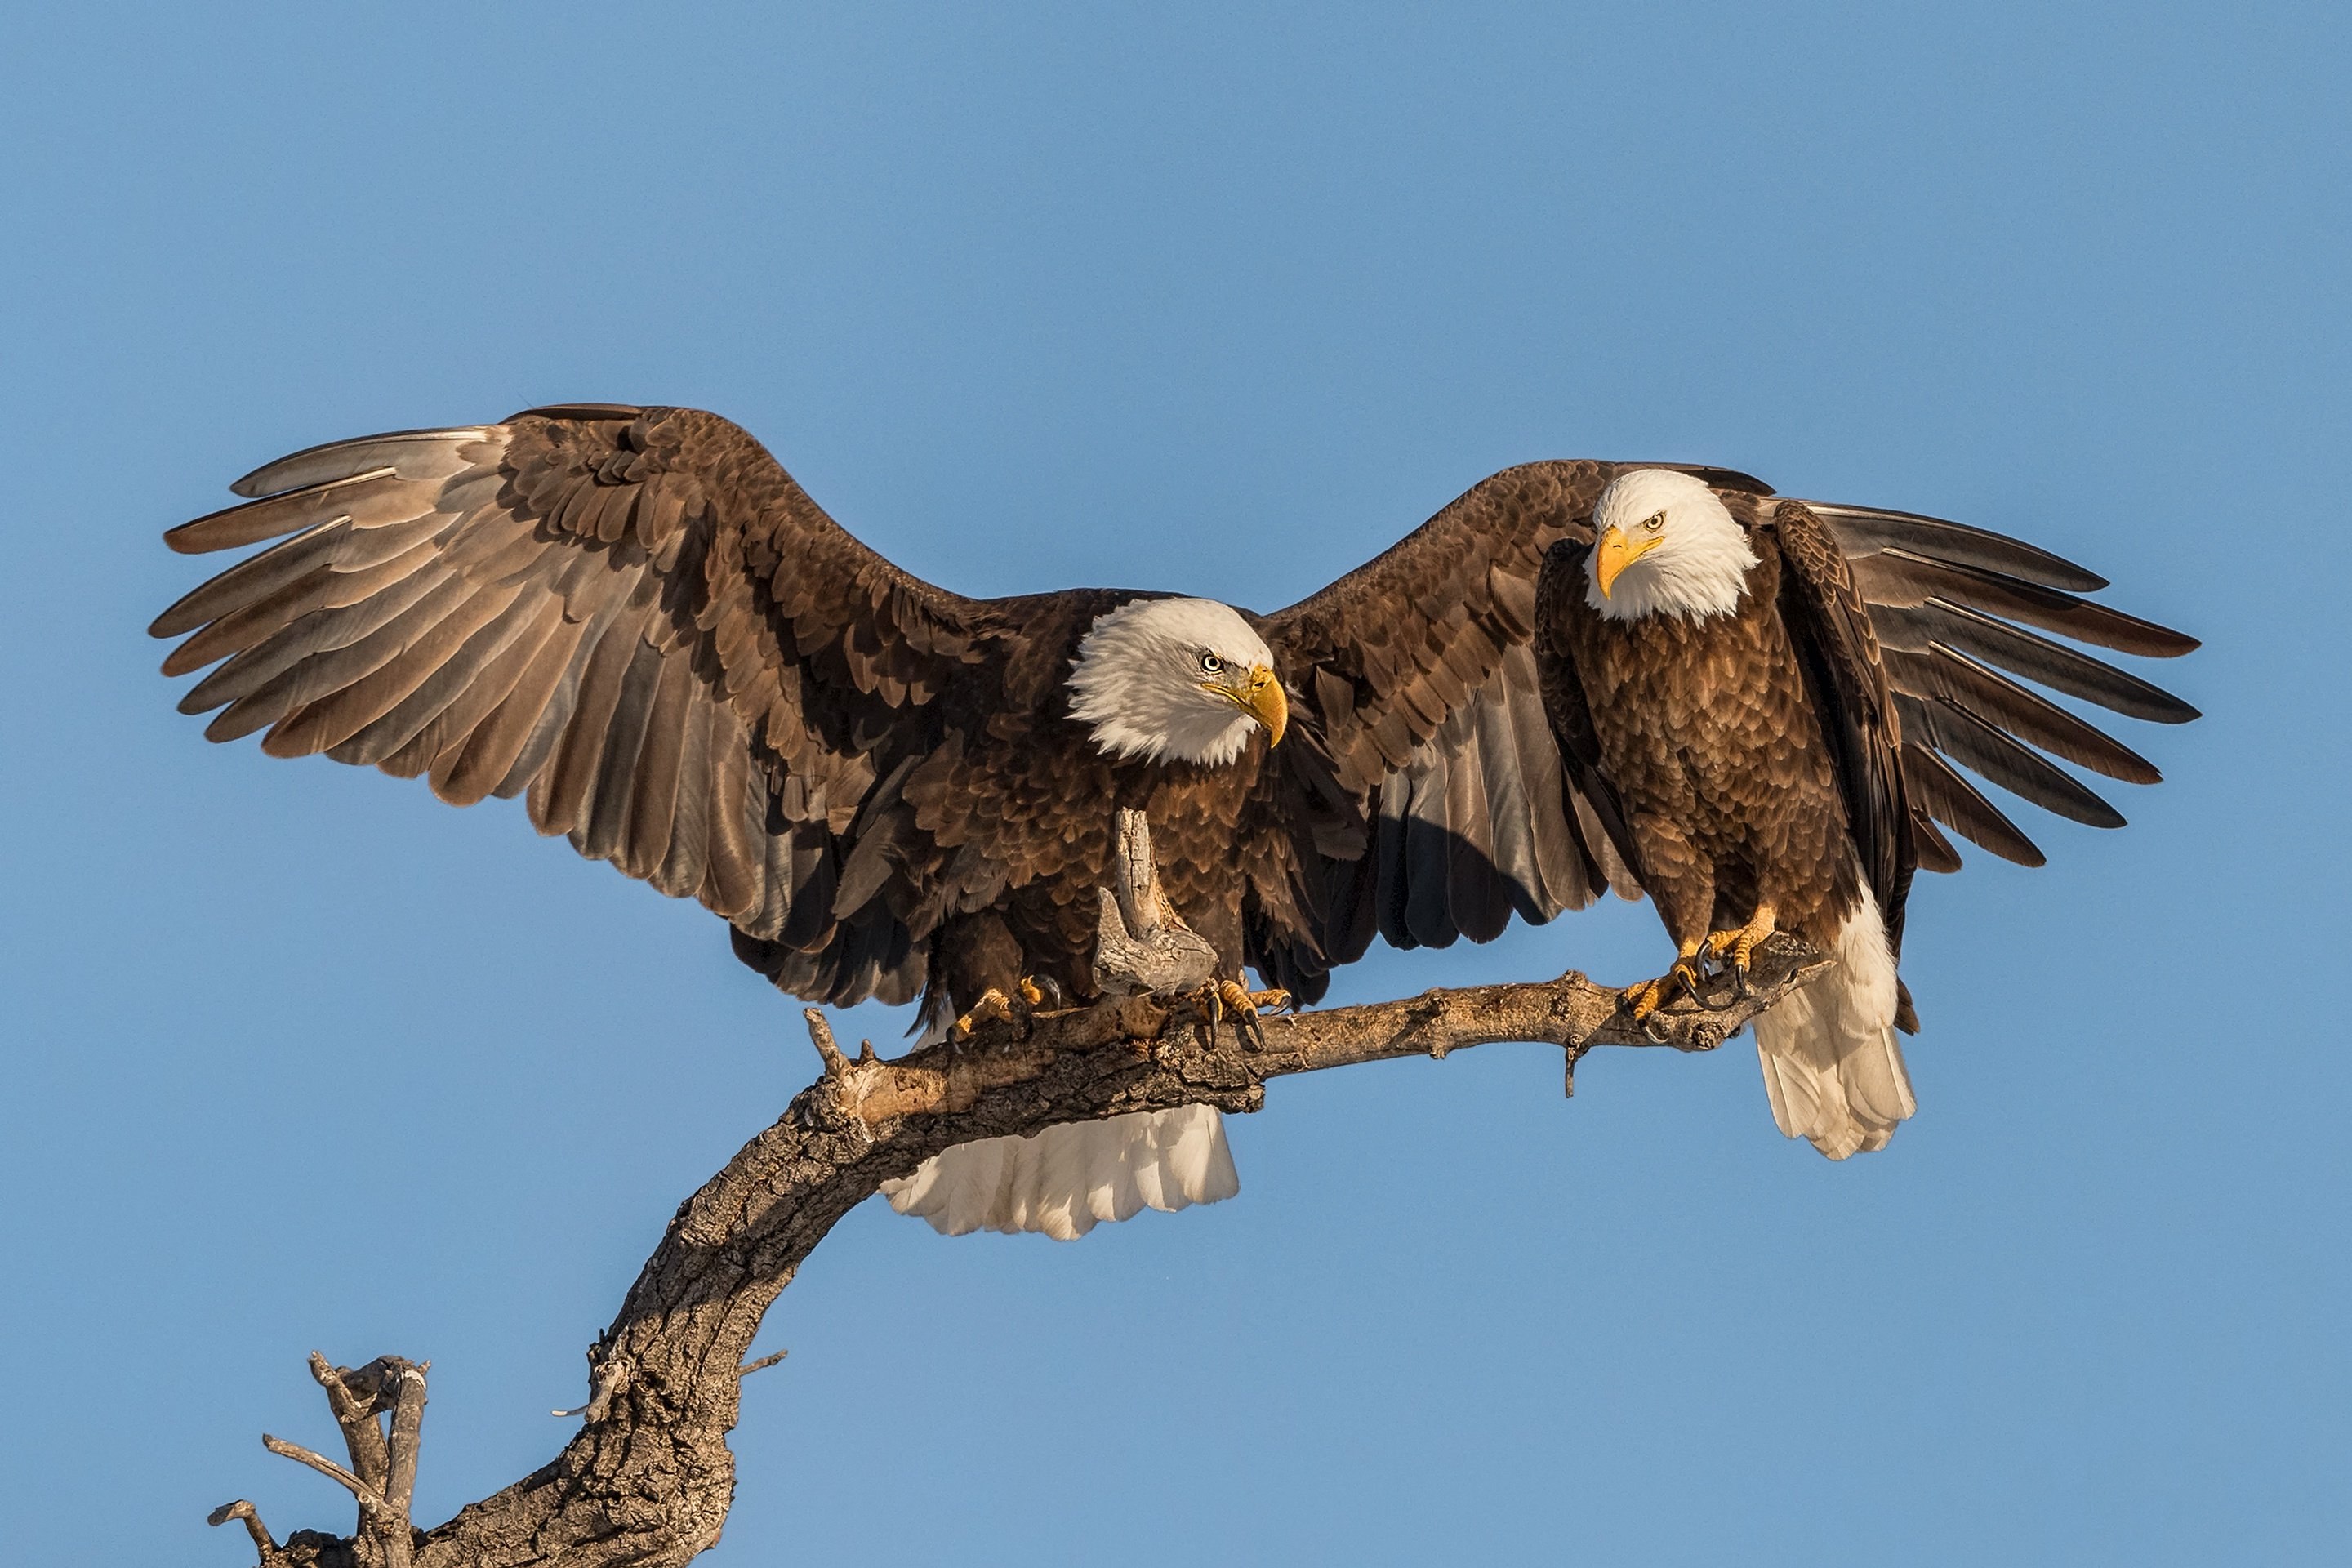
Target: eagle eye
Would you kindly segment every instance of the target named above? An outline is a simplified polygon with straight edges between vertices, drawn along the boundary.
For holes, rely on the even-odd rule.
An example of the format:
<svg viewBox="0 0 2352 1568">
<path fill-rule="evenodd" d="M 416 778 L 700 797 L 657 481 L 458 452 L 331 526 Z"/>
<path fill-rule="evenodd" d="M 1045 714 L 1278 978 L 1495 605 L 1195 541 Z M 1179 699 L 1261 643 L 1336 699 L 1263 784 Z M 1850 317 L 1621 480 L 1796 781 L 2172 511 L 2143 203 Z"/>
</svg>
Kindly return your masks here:
<svg viewBox="0 0 2352 1568">
<path fill-rule="evenodd" d="M 1662 530 L 1666 515 L 1661 510 L 1644 521 L 1642 526 L 1644 531 L 1654 533 Z"/>
<path fill-rule="evenodd" d="M 1204 674 L 1213 675 L 1221 673 L 1224 668 L 1224 662 L 1213 653 L 1202 653 L 1200 658 L 1200 668 Z"/>
</svg>

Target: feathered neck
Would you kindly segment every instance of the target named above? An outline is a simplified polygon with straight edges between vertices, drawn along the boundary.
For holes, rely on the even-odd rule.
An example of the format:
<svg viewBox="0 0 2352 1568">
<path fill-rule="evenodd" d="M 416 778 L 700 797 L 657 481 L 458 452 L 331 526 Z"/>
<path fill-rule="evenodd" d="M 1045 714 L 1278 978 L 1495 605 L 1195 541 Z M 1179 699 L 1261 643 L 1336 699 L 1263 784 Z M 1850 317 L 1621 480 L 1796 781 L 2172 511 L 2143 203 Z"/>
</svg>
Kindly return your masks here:
<svg viewBox="0 0 2352 1568">
<path fill-rule="evenodd" d="M 1693 621 L 1736 612 L 1746 592 L 1746 574 L 1759 563 L 1745 531 L 1707 485 L 1694 476 L 1674 470 L 1642 469 L 1619 477 L 1603 493 L 1593 514 L 1596 539 L 1612 528 L 1637 543 L 1654 536 L 1656 542 L 1623 569 L 1604 595 L 1597 578 L 1600 550 L 1588 556 L 1586 601 L 1604 620 L 1629 621 L 1658 614 Z M 1644 531 L 1651 521 L 1663 515 L 1663 525 L 1651 535 Z"/>
</svg>

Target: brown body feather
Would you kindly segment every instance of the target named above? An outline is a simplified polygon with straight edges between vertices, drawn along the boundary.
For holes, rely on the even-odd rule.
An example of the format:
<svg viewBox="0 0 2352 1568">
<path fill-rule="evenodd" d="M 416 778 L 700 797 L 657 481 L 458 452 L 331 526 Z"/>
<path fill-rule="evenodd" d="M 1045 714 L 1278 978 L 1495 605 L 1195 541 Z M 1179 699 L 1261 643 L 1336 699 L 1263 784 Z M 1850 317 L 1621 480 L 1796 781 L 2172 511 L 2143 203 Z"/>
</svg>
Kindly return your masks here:
<svg viewBox="0 0 2352 1568">
<path fill-rule="evenodd" d="M 1540 589 L 1538 657 L 1557 668 L 1554 704 L 1573 709 L 1566 727 L 1615 793 L 1635 868 L 1678 944 L 1748 923 L 1761 901 L 1774 906 L 1781 927 L 1828 951 L 1844 915 L 1864 890 L 1848 815 L 1821 711 L 1782 612 L 1782 553 L 1768 531 L 1751 539 L 1758 558 L 1736 613 L 1694 620 L 1663 616 L 1612 623 L 1587 605 L 1582 548 L 1560 549 Z"/>
</svg>

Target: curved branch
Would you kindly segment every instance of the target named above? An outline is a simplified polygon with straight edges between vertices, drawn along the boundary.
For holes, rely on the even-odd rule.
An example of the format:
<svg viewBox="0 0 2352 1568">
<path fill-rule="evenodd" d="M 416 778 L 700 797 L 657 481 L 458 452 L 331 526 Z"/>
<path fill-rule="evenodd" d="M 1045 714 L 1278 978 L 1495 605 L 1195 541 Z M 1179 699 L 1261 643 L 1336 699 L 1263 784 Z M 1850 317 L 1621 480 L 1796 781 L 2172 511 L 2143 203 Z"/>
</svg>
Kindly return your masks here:
<svg viewBox="0 0 2352 1568">
<path fill-rule="evenodd" d="M 807 1014 L 824 1073 L 679 1209 L 610 1326 L 590 1350 L 592 1394 L 579 1432 L 551 1463 L 415 1540 L 415 1568 L 509 1568 L 683 1564 L 716 1542 L 731 1500 L 734 1464 L 725 1441 L 739 1408 L 745 1357 L 765 1313 L 812 1249 L 851 1208 L 947 1146 L 986 1137 L 1031 1134 L 1058 1123 L 1201 1102 L 1244 1113 L 1263 1105 L 1265 1081 L 1282 1076 L 1514 1039 L 1562 1046 L 1570 1077 L 1579 1058 L 1601 1046 L 1713 1049 L 1753 1016 L 1829 965 L 1801 942 L 1778 936 L 1760 948 L 1748 989 L 1717 976 L 1702 1000 L 1654 1015 L 1648 1035 L 1621 1008 L 1619 993 L 1572 972 L 1550 982 L 1436 990 L 1402 1000 L 1273 1017 L 1248 1034 L 1168 997 L 1131 996 L 988 1027 L 961 1046 L 928 1047 L 893 1060 L 843 1055 L 820 1014 Z M 378 1467 L 403 1502 L 413 1474 L 423 1378 L 399 1378 L 396 1393 L 347 1373 L 320 1378 L 346 1430 L 362 1472 L 345 1481 L 366 1506 Z M 247 1518 L 268 1566 L 350 1563 L 359 1543 L 303 1531 L 278 1548 Z M 394 1441 L 381 1457 L 369 1442 L 378 1409 L 395 1415 Z"/>
</svg>

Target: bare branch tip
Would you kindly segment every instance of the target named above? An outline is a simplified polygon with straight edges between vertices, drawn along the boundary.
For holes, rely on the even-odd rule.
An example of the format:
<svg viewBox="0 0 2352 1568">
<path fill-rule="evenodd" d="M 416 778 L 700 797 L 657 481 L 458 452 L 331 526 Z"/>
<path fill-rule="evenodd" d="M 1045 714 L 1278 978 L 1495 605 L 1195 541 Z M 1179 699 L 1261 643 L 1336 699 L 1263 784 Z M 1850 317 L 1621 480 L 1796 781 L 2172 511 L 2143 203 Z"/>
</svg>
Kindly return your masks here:
<svg viewBox="0 0 2352 1568">
<path fill-rule="evenodd" d="M 268 1451 L 304 1465 L 342 1486 L 352 1494 L 365 1513 L 389 1511 L 385 1500 L 352 1472 L 307 1447 L 264 1433 L 262 1441 Z"/>
<path fill-rule="evenodd" d="M 780 1363 L 787 1357 L 789 1351 L 779 1351 L 737 1368 L 736 1375 L 740 1379 Z"/>
<path fill-rule="evenodd" d="M 210 1527 L 218 1527 L 234 1520 L 243 1523 L 265 1564 L 280 1549 L 260 1519 L 254 1506 L 249 1500 L 239 1499 L 215 1509 L 207 1516 L 206 1522 Z"/>
</svg>

